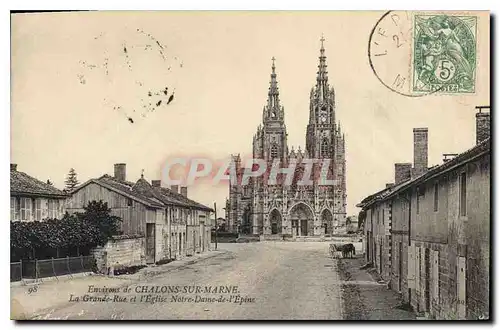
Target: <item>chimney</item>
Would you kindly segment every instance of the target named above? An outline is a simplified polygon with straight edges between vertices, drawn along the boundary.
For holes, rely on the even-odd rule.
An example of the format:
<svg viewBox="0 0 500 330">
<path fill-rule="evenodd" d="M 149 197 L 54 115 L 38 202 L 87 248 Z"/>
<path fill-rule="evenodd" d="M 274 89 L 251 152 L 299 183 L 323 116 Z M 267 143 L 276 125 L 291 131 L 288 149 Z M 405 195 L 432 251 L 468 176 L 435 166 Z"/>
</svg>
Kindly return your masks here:
<svg viewBox="0 0 500 330">
<path fill-rule="evenodd" d="M 10 166 L 10 170 L 13 171 L 17 171 L 17 164 L 12 164 L 11 162 Z"/>
<path fill-rule="evenodd" d="M 414 166 L 412 176 L 416 177 L 426 172 L 428 168 L 428 128 L 413 128 L 414 138 Z"/>
<path fill-rule="evenodd" d="M 161 187 L 161 180 L 152 180 L 152 182 L 151 182 L 153 187 Z"/>
<path fill-rule="evenodd" d="M 187 186 L 185 187 L 181 187 L 180 193 L 185 197 L 187 198 Z"/>
<path fill-rule="evenodd" d="M 179 188 L 178 190 L 179 186 L 177 185 L 171 185 L 170 190 L 176 193 L 179 193 Z"/>
<path fill-rule="evenodd" d="M 116 163 L 118 164 L 114 164 L 114 178 L 120 181 L 126 181 L 126 164 L 124 163 Z"/>
<path fill-rule="evenodd" d="M 394 183 L 386 183 L 386 189 L 394 186 Z"/>
<path fill-rule="evenodd" d="M 479 106 L 475 107 L 480 111 L 476 114 L 476 144 L 478 144 L 487 139 L 490 137 L 490 115 L 489 111 L 490 107 L 488 106 Z M 483 109 L 489 109 L 485 112 L 483 112 Z"/>
<path fill-rule="evenodd" d="M 396 163 L 395 165 L 394 163 L 395 169 L 395 183 L 396 185 L 407 180 L 411 178 L 411 173 L 412 163 Z"/>
</svg>

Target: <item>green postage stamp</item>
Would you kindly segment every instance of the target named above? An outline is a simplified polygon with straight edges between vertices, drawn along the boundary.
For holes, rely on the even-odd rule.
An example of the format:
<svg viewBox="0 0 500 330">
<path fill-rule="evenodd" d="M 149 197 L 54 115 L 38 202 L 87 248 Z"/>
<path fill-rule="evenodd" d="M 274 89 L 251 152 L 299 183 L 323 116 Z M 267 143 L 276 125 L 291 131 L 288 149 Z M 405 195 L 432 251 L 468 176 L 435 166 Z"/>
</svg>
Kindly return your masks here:
<svg viewBox="0 0 500 330">
<path fill-rule="evenodd" d="M 413 92 L 420 93 L 475 93 L 476 56 L 477 52 L 476 41 L 477 18 L 473 16 L 456 16 L 441 14 L 416 14 L 414 18 L 413 71 Z"/>
</svg>

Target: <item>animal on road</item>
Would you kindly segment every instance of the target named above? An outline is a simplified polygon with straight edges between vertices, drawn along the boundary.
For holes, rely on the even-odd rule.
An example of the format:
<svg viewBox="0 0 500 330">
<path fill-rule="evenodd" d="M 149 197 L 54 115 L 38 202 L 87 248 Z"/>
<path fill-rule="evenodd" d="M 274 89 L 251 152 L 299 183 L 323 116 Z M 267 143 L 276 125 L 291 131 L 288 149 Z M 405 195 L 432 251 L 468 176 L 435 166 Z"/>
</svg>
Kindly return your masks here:
<svg viewBox="0 0 500 330">
<path fill-rule="evenodd" d="M 343 252 L 343 245 L 341 244 L 335 244 L 331 243 L 329 247 L 329 251 L 331 258 L 338 258 L 343 255 L 342 250 Z"/>
<path fill-rule="evenodd" d="M 344 245 L 342 251 L 343 258 L 353 258 L 355 254 L 355 248 L 353 244 L 351 243 Z"/>
<path fill-rule="evenodd" d="M 329 253 L 331 258 L 340 258 L 338 257 L 347 258 L 353 258 L 355 254 L 355 248 L 353 244 L 352 243 L 346 244 L 336 244 L 332 243 L 329 247 Z"/>
</svg>

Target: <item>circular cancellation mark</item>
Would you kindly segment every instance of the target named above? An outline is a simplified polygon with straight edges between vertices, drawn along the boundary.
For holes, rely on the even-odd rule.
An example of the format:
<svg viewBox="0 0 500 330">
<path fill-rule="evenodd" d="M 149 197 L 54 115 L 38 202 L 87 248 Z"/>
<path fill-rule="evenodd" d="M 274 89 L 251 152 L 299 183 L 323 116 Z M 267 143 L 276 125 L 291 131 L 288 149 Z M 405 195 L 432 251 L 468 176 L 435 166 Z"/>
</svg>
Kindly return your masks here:
<svg viewBox="0 0 500 330">
<path fill-rule="evenodd" d="M 378 80 L 386 87 L 392 91 L 401 95 L 411 97 L 419 97 L 433 92 L 428 92 L 418 93 L 412 92 L 412 62 L 413 32 L 412 17 L 410 12 L 406 11 L 388 11 L 377 21 L 370 34 L 368 49 L 368 55 L 370 66 Z"/>
</svg>

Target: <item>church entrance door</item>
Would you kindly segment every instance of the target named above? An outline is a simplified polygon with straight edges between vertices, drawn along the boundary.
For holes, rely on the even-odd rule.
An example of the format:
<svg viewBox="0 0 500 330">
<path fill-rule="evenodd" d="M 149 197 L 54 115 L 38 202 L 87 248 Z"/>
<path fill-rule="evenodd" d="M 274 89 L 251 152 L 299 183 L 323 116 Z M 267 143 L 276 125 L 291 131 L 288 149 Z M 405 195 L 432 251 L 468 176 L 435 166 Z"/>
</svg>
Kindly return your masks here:
<svg viewBox="0 0 500 330">
<path fill-rule="evenodd" d="M 314 218 L 311 208 L 304 203 L 299 203 L 292 207 L 289 213 L 292 224 L 296 224 L 295 231 L 296 229 L 296 235 L 305 236 L 313 236 Z"/>
<path fill-rule="evenodd" d="M 276 209 L 275 209 L 270 213 L 271 233 L 272 235 L 280 234 L 282 230 L 282 220 L 280 212 Z"/>
<path fill-rule="evenodd" d="M 308 233 L 307 228 L 307 220 L 301 220 L 301 236 L 307 236 Z"/>
</svg>

